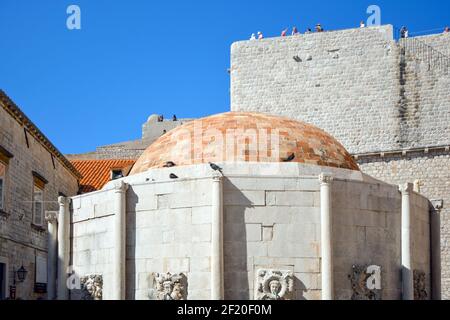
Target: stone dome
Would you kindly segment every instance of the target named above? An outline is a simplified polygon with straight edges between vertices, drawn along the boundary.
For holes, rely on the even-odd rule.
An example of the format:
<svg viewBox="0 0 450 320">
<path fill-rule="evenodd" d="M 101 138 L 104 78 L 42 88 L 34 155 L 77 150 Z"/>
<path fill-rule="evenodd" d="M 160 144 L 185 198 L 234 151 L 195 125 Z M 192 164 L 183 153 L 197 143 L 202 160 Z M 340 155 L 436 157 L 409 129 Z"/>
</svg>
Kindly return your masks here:
<svg viewBox="0 0 450 320">
<path fill-rule="evenodd" d="M 358 166 L 353 158 L 339 142 L 321 129 L 306 123 L 282 117 L 256 113 L 229 112 L 192 121 L 176 128 L 162 136 L 146 149 L 134 166 L 130 174 L 142 173 L 152 168 L 161 168 L 168 162 L 172 162 L 179 166 L 191 165 L 212 162 L 287 162 L 291 156 L 296 155 L 290 162 L 355 170 L 359 170 Z"/>
</svg>

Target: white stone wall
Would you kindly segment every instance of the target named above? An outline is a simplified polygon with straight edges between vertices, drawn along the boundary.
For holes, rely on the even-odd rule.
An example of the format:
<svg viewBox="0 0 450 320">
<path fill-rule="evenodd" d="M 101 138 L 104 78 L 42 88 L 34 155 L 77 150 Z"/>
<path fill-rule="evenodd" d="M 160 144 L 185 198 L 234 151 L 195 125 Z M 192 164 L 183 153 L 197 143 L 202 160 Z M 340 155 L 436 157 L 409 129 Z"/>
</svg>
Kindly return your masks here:
<svg viewBox="0 0 450 320">
<path fill-rule="evenodd" d="M 324 171 L 332 173 L 336 178 L 332 186 L 332 204 L 335 262 L 335 282 L 337 299 L 351 298 L 351 285 L 348 278 L 353 264 L 376 264 L 382 266 L 383 299 L 400 299 L 400 200 L 398 187 L 385 184 L 354 171 L 294 164 L 268 165 L 247 164 L 238 166 L 221 164 L 224 168 L 224 261 L 225 299 L 254 299 L 256 271 L 260 269 L 291 270 L 295 277 L 295 299 L 321 300 L 320 239 L 320 189 L 318 175 Z M 188 278 L 188 300 L 210 299 L 211 218 L 212 214 L 211 201 L 212 172 L 208 165 L 153 170 L 123 179 L 130 185 L 127 194 L 127 299 L 149 299 L 153 289 L 153 273 L 185 273 Z M 73 197 L 73 218 L 72 255 L 74 270 L 77 275 L 100 274 L 104 275 L 104 299 L 111 297 L 113 232 L 113 192 L 109 183 L 104 191 Z M 417 228 L 423 228 L 425 199 L 418 196 L 414 200 L 414 216 L 418 217 Z M 429 273 L 429 260 L 417 255 L 414 261 L 420 268 Z M 416 252 L 424 251 L 426 233 L 421 233 L 421 238 L 417 238 Z M 179 176 L 178 180 L 167 179 L 170 171 Z"/>
<path fill-rule="evenodd" d="M 429 199 L 443 200 L 444 206 L 440 214 L 441 220 L 441 259 L 442 281 L 442 299 L 450 299 L 450 221 L 449 217 L 450 211 L 450 155 L 446 152 L 431 152 L 427 154 L 412 153 L 405 157 L 399 156 L 391 156 L 383 158 L 378 158 L 361 159 L 359 162 L 361 169 L 368 174 L 375 176 L 384 181 L 394 184 L 400 184 L 419 180 L 421 185 L 420 192 Z"/>
<path fill-rule="evenodd" d="M 411 222 L 412 234 L 412 260 L 413 270 L 419 271 L 425 273 L 426 290 L 429 300 L 431 297 L 431 267 L 430 263 L 431 253 L 431 246 L 430 235 L 431 231 L 430 226 L 430 204 L 428 199 L 421 195 L 414 192 L 411 197 L 411 212 L 412 218 Z"/>
<path fill-rule="evenodd" d="M 350 285 L 349 275 L 351 274 L 353 265 L 376 265 L 381 266 L 382 288 L 382 300 L 401 299 L 401 196 L 397 187 L 381 183 L 370 183 L 336 180 L 332 187 L 332 202 L 334 253 L 335 290 L 337 299 L 350 299 L 353 292 Z"/>
<path fill-rule="evenodd" d="M 244 176 L 227 178 L 224 186 L 225 254 L 225 298 L 231 300 L 243 300 L 254 299 L 256 273 L 260 269 L 288 270 L 293 272 L 295 277 L 295 298 L 301 300 L 305 299 L 310 300 L 320 299 L 320 205 L 319 182 L 318 177 L 269 177 Z"/>
<path fill-rule="evenodd" d="M 233 44 L 231 51 L 231 103 L 233 111 L 256 111 L 282 115 L 312 123 L 333 135 L 352 153 L 360 154 L 422 147 L 445 146 L 450 145 L 450 97 L 448 89 L 450 85 L 450 74 L 434 67 L 428 68 L 427 60 L 420 54 L 412 55 L 410 50 L 403 65 L 400 47 L 393 39 L 391 26 L 384 26 L 379 28 L 357 29 L 281 38 L 266 39 L 262 41 L 244 41 Z M 450 198 L 449 178 L 450 174 L 449 164 L 450 154 L 446 152 L 421 154 L 412 153 L 405 157 L 368 157 L 359 162 L 363 171 L 378 179 L 395 184 L 409 182 L 419 179 L 424 183 L 423 192 L 428 198 L 445 200 L 441 216 L 442 270 L 443 299 L 450 299 L 450 221 L 448 217 Z M 416 38 L 421 42 L 450 57 L 450 34 L 440 34 Z M 297 54 L 303 62 L 295 62 L 293 58 Z"/>
<path fill-rule="evenodd" d="M 9 285 L 13 285 L 13 273 L 23 265 L 28 272 L 26 280 L 22 283 L 17 283 L 17 298 L 28 299 L 45 298 L 45 295 L 34 293 L 34 289 L 36 256 L 47 257 L 47 226 L 45 222 L 42 229 L 32 227 L 32 197 L 34 184 L 32 171 L 36 171 L 48 181 L 44 193 L 44 210 L 54 211 L 58 209 L 57 197 L 60 192 L 68 196 L 76 195 L 78 189 L 77 178 L 55 157 L 55 169 L 53 165 L 51 155 L 43 145 L 30 134 L 28 134 L 29 148 L 27 146 L 23 127 L 0 106 L 0 145 L 15 156 L 10 160 L 7 171 L 6 198 L 6 215 L 0 215 L 0 256 L 8 261 Z"/>
<path fill-rule="evenodd" d="M 374 146 L 383 150 L 392 148 L 396 143 L 398 133 L 395 126 L 399 91 L 399 60 L 398 49 L 393 39 L 391 26 L 379 27 L 310 34 L 293 37 L 272 38 L 259 41 L 244 41 L 233 43 L 231 50 L 231 110 L 236 111 L 253 111 L 285 116 L 313 124 L 323 129 L 331 134 L 353 153 L 373 150 Z M 297 56 L 303 61 L 295 62 L 293 56 Z M 380 123 L 387 124 L 379 127 Z"/>
<path fill-rule="evenodd" d="M 445 55 L 448 57 L 450 56 L 450 35 L 448 32 L 447 34 L 441 33 L 443 34 L 439 34 L 423 36 L 417 37 L 418 40 L 426 44 L 431 46 L 436 50 Z"/>
<path fill-rule="evenodd" d="M 285 116 L 305 121 L 321 128 L 333 135 L 352 153 L 362 153 L 425 146 L 445 145 L 450 143 L 449 113 L 450 99 L 448 92 L 450 76 L 432 67 L 430 71 L 421 56 L 407 56 L 406 65 L 401 64 L 400 46 L 392 39 L 392 26 L 383 26 L 295 36 L 272 38 L 259 41 L 244 41 L 233 43 L 231 50 L 231 107 L 233 111 L 253 111 Z M 434 47 L 441 52 L 447 53 L 450 47 L 449 35 L 420 37 L 419 40 Z M 303 61 L 295 62 L 293 56 L 297 56 Z"/>
<path fill-rule="evenodd" d="M 81 195 L 73 198 L 72 207 L 72 213 L 71 258 L 70 260 L 73 271 L 77 276 L 81 277 L 93 274 L 100 274 L 103 276 L 104 290 L 104 299 L 110 299 L 112 287 L 113 265 L 114 236 L 113 223 L 115 209 L 113 206 L 113 191 L 100 191 L 86 195 Z M 76 295 L 71 298 L 77 298 Z"/>
<path fill-rule="evenodd" d="M 127 192 L 127 232 L 126 237 L 127 247 L 127 290 L 126 295 L 127 299 L 148 300 L 153 288 L 153 273 L 185 273 L 189 279 L 188 298 L 192 300 L 209 299 L 211 230 L 211 191 L 212 179 L 210 178 L 178 181 L 167 181 L 159 183 L 131 184 Z M 113 271 L 112 262 L 114 243 L 113 217 L 114 209 L 113 204 L 114 190 L 106 190 L 73 198 L 73 248 L 72 252 L 74 271 L 80 277 L 92 274 L 101 274 L 104 278 L 104 299 L 108 300 L 111 296 Z"/>
<path fill-rule="evenodd" d="M 211 218 L 211 194 L 212 178 L 205 178 L 175 182 L 170 182 L 152 185 L 132 185 L 128 191 L 127 218 L 127 298 L 132 299 L 144 300 L 149 299 L 149 294 L 153 288 L 153 273 L 185 273 L 188 279 L 188 299 L 193 300 L 209 299 L 210 295 Z"/>
</svg>

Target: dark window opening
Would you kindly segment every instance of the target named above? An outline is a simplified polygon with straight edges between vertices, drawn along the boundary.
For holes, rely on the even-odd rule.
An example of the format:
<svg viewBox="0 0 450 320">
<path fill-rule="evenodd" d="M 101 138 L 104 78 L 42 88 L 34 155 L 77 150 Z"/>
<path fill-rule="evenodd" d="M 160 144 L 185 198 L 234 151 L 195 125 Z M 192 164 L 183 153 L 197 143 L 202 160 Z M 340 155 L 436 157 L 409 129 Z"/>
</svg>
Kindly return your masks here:
<svg viewBox="0 0 450 320">
<path fill-rule="evenodd" d="M 111 180 L 114 180 L 119 179 L 124 177 L 123 172 L 120 168 L 120 171 L 119 169 L 116 169 L 112 170 Z"/>
<path fill-rule="evenodd" d="M 26 142 L 27 148 L 30 148 L 28 137 L 27 131 L 24 127 L 24 133 Z"/>
</svg>

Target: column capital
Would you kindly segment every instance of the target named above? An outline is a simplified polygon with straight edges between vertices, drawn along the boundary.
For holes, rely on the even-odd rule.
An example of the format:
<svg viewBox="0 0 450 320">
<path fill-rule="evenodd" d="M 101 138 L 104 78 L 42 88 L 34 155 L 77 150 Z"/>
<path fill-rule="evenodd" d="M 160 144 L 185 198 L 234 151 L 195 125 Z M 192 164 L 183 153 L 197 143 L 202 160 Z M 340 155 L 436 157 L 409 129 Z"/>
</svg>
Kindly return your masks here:
<svg viewBox="0 0 450 320">
<path fill-rule="evenodd" d="M 216 172 L 215 171 L 212 177 L 212 180 L 215 182 L 221 182 L 223 177 L 220 173 Z"/>
<path fill-rule="evenodd" d="M 329 173 L 321 173 L 319 176 L 319 180 L 321 184 L 330 184 L 333 180 L 333 176 Z"/>
<path fill-rule="evenodd" d="M 70 198 L 62 196 L 58 197 L 58 200 L 59 206 L 68 206 L 70 203 Z"/>
<path fill-rule="evenodd" d="M 442 200 L 430 200 L 431 203 L 435 211 L 439 212 L 443 209 L 444 201 Z"/>
<path fill-rule="evenodd" d="M 128 184 L 127 184 L 123 181 L 118 181 L 114 183 L 114 191 L 117 193 L 123 193 L 127 191 L 129 186 Z"/>
<path fill-rule="evenodd" d="M 58 212 L 52 211 L 46 211 L 45 214 L 45 220 L 50 224 L 56 224 L 58 221 Z"/>
<path fill-rule="evenodd" d="M 403 194 L 407 194 L 413 191 L 414 189 L 414 185 L 411 183 L 403 183 L 405 184 L 400 184 L 399 187 L 399 191 Z"/>
</svg>

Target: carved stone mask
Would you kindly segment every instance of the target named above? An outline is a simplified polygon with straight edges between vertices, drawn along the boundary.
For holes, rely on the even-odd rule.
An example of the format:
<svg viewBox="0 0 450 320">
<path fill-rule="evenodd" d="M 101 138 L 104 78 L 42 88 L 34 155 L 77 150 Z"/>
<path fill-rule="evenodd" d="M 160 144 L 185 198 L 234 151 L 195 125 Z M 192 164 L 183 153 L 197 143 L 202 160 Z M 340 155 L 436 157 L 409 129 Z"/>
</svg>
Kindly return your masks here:
<svg viewBox="0 0 450 320">
<path fill-rule="evenodd" d="M 270 290 L 273 295 L 278 295 L 280 293 L 281 289 L 281 283 L 277 280 L 272 280 L 269 285 L 270 285 Z"/>
</svg>

